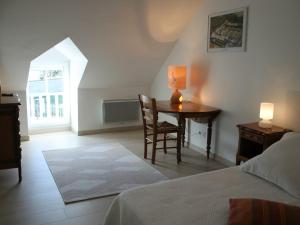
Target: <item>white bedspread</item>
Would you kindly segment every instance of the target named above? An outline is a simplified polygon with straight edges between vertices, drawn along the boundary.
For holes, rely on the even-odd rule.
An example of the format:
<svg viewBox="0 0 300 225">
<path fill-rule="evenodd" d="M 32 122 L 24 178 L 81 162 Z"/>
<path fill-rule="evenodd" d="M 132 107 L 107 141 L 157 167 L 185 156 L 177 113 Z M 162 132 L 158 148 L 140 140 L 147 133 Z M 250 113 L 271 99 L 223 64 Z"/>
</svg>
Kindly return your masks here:
<svg viewBox="0 0 300 225">
<path fill-rule="evenodd" d="M 300 200 L 296 199 L 276 186 L 259 178 L 241 171 L 238 166 L 225 169 L 177 179 L 129 190 L 122 193 L 114 200 L 106 216 L 104 225 L 226 225 L 229 213 L 229 198 L 239 198 L 243 197 L 264 199 L 300 205 Z"/>
</svg>

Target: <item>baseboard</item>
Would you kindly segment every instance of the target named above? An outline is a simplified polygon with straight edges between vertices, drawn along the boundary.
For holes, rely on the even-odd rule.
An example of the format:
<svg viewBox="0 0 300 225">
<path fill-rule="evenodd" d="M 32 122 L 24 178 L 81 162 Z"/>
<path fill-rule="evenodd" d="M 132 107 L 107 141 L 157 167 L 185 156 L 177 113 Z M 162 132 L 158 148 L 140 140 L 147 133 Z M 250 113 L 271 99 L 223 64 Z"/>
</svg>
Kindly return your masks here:
<svg viewBox="0 0 300 225">
<path fill-rule="evenodd" d="M 30 140 L 30 136 L 28 135 L 22 135 L 21 137 L 21 141 L 29 141 Z"/>
<path fill-rule="evenodd" d="M 226 166 L 231 167 L 229 166 L 234 166 L 235 164 L 235 163 L 224 158 L 216 154 L 211 152 L 210 154 L 210 158 L 215 160 L 216 161 L 217 161 Z M 185 146 L 188 146 L 189 148 L 202 154 L 206 157 L 207 155 L 206 150 L 195 145 L 190 143 L 185 143 Z"/>
<path fill-rule="evenodd" d="M 33 135 L 38 134 L 51 133 L 60 132 L 69 131 L 72 129 L 68 126 L 53 126 L 55 127 L 43 128 L 30 128 L 29 130 L 29 134 Z"/>
<path fill-rule="evenodd" d="M 236 165 L 235 163 L 227 159 L 225 159 L 225 158 L 218 155 L 217 156 L 216 154 L 214 159 L 219 162 L 226 166 L 231 167 Z"/>
<path fill-rule="evenodd" d="M 130 127 L 126 127 L 108 128 L 96 130 L 90 130 L 74 132 L 77 133 L 79 137 L 80 136 L 96 134 L 114 132 L 121 132 L 126 131 L 139 130 L 143 128 L 143 126 L 128 126 Z M 212 152 L 210 154 L 210 158 L 215 160 L 227 166 L 234 166 L 235 164 L 235 163 L 224 158 Z M 206 157 L 207 155 L 206 150 L 195 145 L 187 142 L 185 144 L 186 148 L 187 147 L 202 154 L 202 155 Z"/>
<path fill-rule="evenodd" d="M 104 133 L 117 132 L 130 131 L 135 130 L 139 130 L 143 128 L 144 127 L 140 125 L 138 126 L 133 126 L 123 127 L 107 128 L 96 130 L 92 130 L 78 131 L 77 134 L 79 136 L 88 135 Z"/>
<path fill-rule="evenodd" d="M 206 150 L 195 145 L 187 142 L 185 142 L 185 146 L 191 149 L 200 153 L 206 157 L 207 155 Z M 210 153 L 210 158 L 215 159 L 215 153 L 210 152 L 212 153 Z"/>
</svg>

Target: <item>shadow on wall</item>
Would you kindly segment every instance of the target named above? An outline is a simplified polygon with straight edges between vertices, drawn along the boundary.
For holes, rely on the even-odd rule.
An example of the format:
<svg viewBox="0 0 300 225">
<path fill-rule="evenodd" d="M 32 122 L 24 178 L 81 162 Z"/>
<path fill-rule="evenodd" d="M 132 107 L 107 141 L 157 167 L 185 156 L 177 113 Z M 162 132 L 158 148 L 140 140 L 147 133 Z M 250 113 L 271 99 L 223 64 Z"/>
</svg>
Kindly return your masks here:
<svg viewBox="0 0 300 225">
<path fill-rule="evenodd" d="M 300 132 L 300 123 L 299 119 L 300 111 L 300 91 L 290 91 L 287 93 L 286 108 L 286 113 L 285 119 L 286 127 L 287 127 L 295 131 Z"/>
<path fill-rule="evenodd" d="M 202 102 L 201 95 L 202 97 L 201 93 L 203 90 L 203 88 L 207 82 L 208 77 L 209 73 L 209 65 L 208 61 L 203 61 L 197 60 L 199 61 L 195 61 L 191 64 L 190 73 L 190 86 L 192 93 L 192 97 L 191 101 L 194 102 L 200 103 Z"/>
</svg>

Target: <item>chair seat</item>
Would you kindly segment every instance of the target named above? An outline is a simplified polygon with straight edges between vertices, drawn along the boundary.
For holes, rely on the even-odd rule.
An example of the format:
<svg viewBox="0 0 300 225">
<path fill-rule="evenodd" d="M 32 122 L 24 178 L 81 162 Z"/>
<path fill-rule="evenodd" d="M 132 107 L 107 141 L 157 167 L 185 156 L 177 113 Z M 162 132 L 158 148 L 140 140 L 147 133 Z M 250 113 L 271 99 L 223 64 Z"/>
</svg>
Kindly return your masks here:
<svg viewBox="0 0 300 225">
<path fill-rule="evenodd" d="M 157 132 L 160 133 L 168 133 L 177 132 L 178 130 L 178 126 L 177 126 L 166 121 L 162 121 L 164 122 L 158 122 L 157 125 Z M 148 130 L 149 129 L 153 129 L 153 125 L 151 124 L 152 125 L 147 125 Z"/>
</svg>

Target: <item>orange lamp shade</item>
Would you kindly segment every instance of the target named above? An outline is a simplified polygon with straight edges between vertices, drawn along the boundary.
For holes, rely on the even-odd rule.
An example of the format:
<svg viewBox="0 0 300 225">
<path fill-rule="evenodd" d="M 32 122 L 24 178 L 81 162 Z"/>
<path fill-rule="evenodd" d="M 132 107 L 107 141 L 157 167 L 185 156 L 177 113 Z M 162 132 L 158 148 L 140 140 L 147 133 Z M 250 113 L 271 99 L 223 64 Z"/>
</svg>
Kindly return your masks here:
<svg viewBox="0 0 300 225">
<path fill-rule="evenodd" d="M 186 88 L 186 76 L 187 70 L 185 65 L 170 65 L 168 68 L 168 87 L 172 89 L 177 89 L 181 90 Z"/>
</svg>

